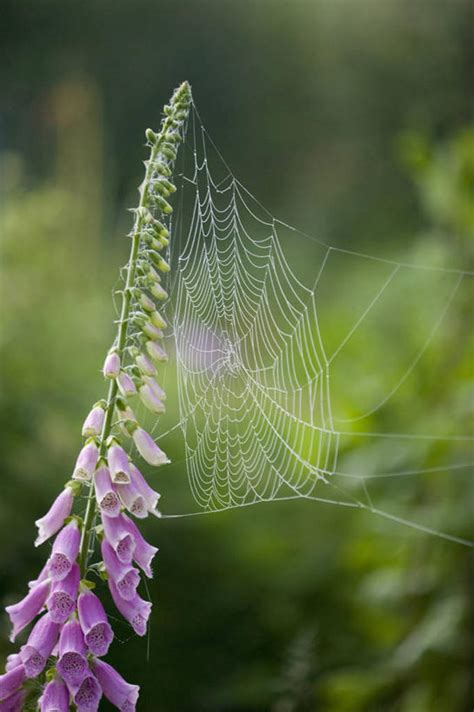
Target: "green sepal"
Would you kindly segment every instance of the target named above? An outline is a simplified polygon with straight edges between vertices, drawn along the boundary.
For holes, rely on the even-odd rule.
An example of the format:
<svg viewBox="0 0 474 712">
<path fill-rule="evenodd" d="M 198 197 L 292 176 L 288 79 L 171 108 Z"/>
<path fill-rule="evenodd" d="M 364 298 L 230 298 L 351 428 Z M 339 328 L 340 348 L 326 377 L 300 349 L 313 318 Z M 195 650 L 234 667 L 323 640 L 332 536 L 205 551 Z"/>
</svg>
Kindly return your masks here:
<svg viewBox="0 0 474 712">
<path fill-rule="evenodd" d="M 83 482 L 82 482 L 78 480 L 70 480 L 66 483 L 65 488 L 70 488 L 74 497 L 75 497 L 79 495 L 82 489 Z"/>
<path fill-rule="evenodd" d="M 89 590 L 92 590 L 96 588 L 96 586 L 95 582 L 90 581 L 87 579 L 81 579 L 80 583 L 80 587 L 85 588 Z"/>
<path fill-rule="evenodd" d="M 131 437 L 138 427 L 138 423 L 135 421 L 128 419 L 123 421 L 123 425 L 125 429 Z"/>
<path fill-rule="evenodd" d="M 81 516 L 74 514 L 65 519 L 64 521 L 64 525 L 66 525 L 74 521 L 76 521 L 80 530 L 82 530 L 84 524 L 83 519 Z"/>
<path fill-rule="evenodd" d="M 109 578 L 105 565 L 103 561 L 101 561 L 97 566 L 97 574 L 101 580 L 106 582 Z"/>
<path fill-rule="evenodd" d="M 45 674 L 45 679 L 47 683 L 51 682 L 55 679 L 56 675 L 56 668 L 53 666 L 48 669 Z"/>
</svg>

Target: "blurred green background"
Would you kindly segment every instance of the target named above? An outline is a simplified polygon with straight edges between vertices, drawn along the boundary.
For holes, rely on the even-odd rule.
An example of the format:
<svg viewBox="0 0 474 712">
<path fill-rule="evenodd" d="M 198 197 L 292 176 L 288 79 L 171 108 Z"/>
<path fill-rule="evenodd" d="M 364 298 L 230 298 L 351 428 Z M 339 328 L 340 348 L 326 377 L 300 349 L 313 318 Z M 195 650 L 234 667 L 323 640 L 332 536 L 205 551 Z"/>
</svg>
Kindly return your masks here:
<svg viewBox="0 0 474 712">
<path fill-rule="evenodd" d="M 472 270 L 474 151 L 472 104 L 472 4 L 467 0 L 272 0 L 104 1 L 3 0 L 0 9 L 0 175 L 1 402 L 0 599 L 3 605 L 19 598 L 45 558 L 45 550 L 33 550 L 34 523 L 73 468 L 83 416 L 104 391 L 99 368 L 112 336 L 111 292 L 128 249 L 129 207 L 134 204 L 144 158 L 143 129 L 159 124 L 161 107 L 180 80 L 189 79 L 204 123 L 236 174 L 274 214 L 333 245 L 396 259 Z M 149 595 L 155 603 L 149 640 L 137 639 L 119 621 L 111 661 L 142 687 L 140 709 L 152 711 L 323 712 L 468 712 L 474 703 L 472 556 L 469 549 L 380 519 L 370 513 L 303 501 L 267 504 L 217 515 L 147 522 L 146 534 L 161 549 Z M 398 398 L 372 416 L 366 430 L 469 435 L 472 404 L 472 279 L 465 278 L 449 318 Z M 472 540 L 472 470 L 442 472 L 383 481 L 376 489 L 378 507 Z M 426 468 L 473 460 L 470 443 L 433 440 L 410 452 L 377 450 L 378 466 Z M 388 306 L 403 319 L 404 338 L 396 341 L 389 359 L 404 363 L 406 344 L 416 340 L 424 310 L 437 309 L 438 283 L 434 277 Z M 369 277 L 341 262 L 336 288 L 325 290 L 326 321 L 337 334 L 347 332 L 344 309 Z M 338 413 L 357 416 L 350 365 L 367 362 L 369 345 L 355 341 L 339 376 Z M 182 463 L 159 474 L 165 512 L 185 511 L 186 473 Z M 373 450 L 355 439 L 343 455 L 360 470 L 374 468 Z M 383 338 L 371 341 L 369 365 L 376 373 L 388 360 Z M 174 460 L 183 460 L 180 435 L 166 442 Z M 0 624 L 2 658 L 10 652 L 5 615 Z M 309 241 L 298 258 L 308 266 L 317 258 Z M 388 379 L 379 392 L 391 390 Z"/>
</svg>

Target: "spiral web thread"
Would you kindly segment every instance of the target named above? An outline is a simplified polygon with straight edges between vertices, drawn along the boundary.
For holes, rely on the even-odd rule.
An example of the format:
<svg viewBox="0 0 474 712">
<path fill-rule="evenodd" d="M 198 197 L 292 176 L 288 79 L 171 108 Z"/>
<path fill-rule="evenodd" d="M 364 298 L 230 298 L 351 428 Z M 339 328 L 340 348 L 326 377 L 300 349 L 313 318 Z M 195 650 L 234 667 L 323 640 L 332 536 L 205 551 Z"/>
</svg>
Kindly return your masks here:
<svg viewBox="0 0 474 712">
<path fill-rule="evenodd" d="M 349 507 L 361 507 L 387 518 L 445 538 L 471 545 L 468 541 L 378 509 L 374 506 L 368 487 L 370 479 L 414 475 L 429 472 L 465 470 L 473 464 L 465 461 L 437 467 L 362 474 L 338 470 L 340 447 L 345 438 L 393 439 L 400 442 L 440 440 L 471 443 L 472 435 L 430 435 L 345 431 L 337 426 L 365 419 L 383 407 L 413 373 L 450 311 L 461 284 L 474 276 L 472 272 L 398 262 L 336 248 L 305 235 L 318 244 L 322 254 L 310 287 L 302 282 L 289 262 L 288 242 L 300 232 L 269 214 L 233 174 L 203 126 L 194 106 L 186 145 L 192 168 L 183 172 L 181 193 L 191 195 L 192 212 L 187 221 L 180 209 L 173 233 L 183 235 L 181 242 L 174 240 L 172 298 L 166 316 L 173 325 L 180 413 L 179 422 L 162 434 L 154 426 L 160 440 L 179 427 L 182 431 L 190 489 L 200 511 L 167 516 L 186 516 L 276 500 L 304 498 Z M 443 303 L 419 349 L 392 388 L 377 403 L 360 416 L 335 420 L 331 403 L 331 378 L 336 361 L 359 328 L 404 272 L 434 271 L 446 278 L 447 291 Z M 318 311 L 318 285 L 335 254 L 368 261 L 383 269 L 383 278 L 337 348 L 327 353 Z M 349 479 L 360 484 L 360 496 L 343 486 Z"/>
</svg>

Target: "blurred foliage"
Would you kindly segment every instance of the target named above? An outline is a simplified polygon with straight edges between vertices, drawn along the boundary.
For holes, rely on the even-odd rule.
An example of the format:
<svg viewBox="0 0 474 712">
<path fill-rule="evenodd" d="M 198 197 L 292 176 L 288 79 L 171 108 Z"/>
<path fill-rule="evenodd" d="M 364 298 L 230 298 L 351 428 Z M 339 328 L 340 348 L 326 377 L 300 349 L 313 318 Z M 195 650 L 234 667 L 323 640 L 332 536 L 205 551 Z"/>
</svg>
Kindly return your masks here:
<svg viewBox="0 0 474 712">
<path fill-rule="evenodd" d="M 4 0 L 0 33 L 4 55 L 0 118 L 1 173 L 1 396 L 0 600 L 4 605 L 18 598 L 46 555 L 33 549 L 34 524 L 72 468 L 84 415 L 103 389 L 99 368 L 112 334 L 110 295 L 127 250 L 125 205 L 134 204 L 133 187 L 139 182 L 143 128 L 157 122 L 157 109 L 180 79 L 189 78 L 205 123 L 239 177 L 278 215 L 331 243 L 409 261 L 472 268 L 474 143 L 469 96 L 470 10 L 468 1 L 359 0 L 275 2 L 109 2 L 67 4 L 54 0 Z M 260 506 L 225 514 L 148 523 L 147 534 L 161 549 L 157 574 L 149 589 L 155 606 L 149 642 L 132 637 L 124 624 L 116 621 L 118 640 L 110 659 L 143 687 L 141 709 L 255 712 L 468 712 L 473 700 L 472 584 L 468 549 L 379 519 L 373 514 L 301 501 Z M 415 424 L 419 432 L 467 432 L 472 405 L 472 292 L 460 291 L 454 316 L 388 414 L 375 413 L 367 427 L 374 431 Z M 370 488 L 381 508 L 472 539 L 471 477 L 443 471 L 402 482 L 385 480 Z M 347 365 L 366 363 L 369 369 L 388 368 L 416 339 L 425 313 L 390 305 L 390 319 L 401 319 L 406 336 L 387 356 L 383 335 L 369 343 L 353 342 L 346 351 Z M 369 273 L 341 271 L 341 288 L 323 293 L 335 339 L 343 332 L 348 296 L 364 293 Z M 404 466 L 414 453 L 357 444 L 342 455 L 348 468 Z M 472 448 L 436 441 L 417 451 L 417 468 L 472 459 Z M 354 417 L 354 369 L 342 366 L 336 401 L 339 413 Z M 160 474 L 168 510 L 179 511 L 185 471 L 179 464 L 170 475 Z M 420 303 L 426 310 L 439 296 L 435 278 L 419 284 Z M 0 622 L 2 656 L 10 652 L 5 616 Z M 179 437 L 170 444 L 174 460 L 181 460 Z M 360 379 L 360 390 L 369 391 L 372 382 Z M 309 245 L 301 263 L 315 258 Z"/>
</svg>

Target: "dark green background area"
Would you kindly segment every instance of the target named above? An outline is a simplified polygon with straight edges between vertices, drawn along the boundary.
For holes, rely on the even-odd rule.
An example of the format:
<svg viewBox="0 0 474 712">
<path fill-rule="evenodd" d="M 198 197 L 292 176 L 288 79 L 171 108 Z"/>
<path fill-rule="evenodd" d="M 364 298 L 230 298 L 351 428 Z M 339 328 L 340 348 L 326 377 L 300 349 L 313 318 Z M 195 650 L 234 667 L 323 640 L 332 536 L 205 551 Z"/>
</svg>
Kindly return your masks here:
<svg viewBox="0 0 474 712">
<path fill-rule="evenodd" d="M 472 122 L 472 5 L 466 0 L 344 0 L 96 1 L 3 0 L 0 7 L 0 233 L 1 355 L 0 602 L 5 605 L 19 598 L 46 557 L 47 546 L 33 550 L 34 525 L 70 473 L 80 444 L 80 427 L 90 405 L 104 394 L 99 368 L 113 333 L 110 293 L 127 252 L 128 213 L 142 174 L 144 128 L 159 125 L 161 107 L 180 80 L 189 79 L 203 122 L 235 173 L 273 214 L 332 245 L 383 256 L 472 269 L 474 150 Z M 146 534 L 160 549 L 149 593 L 155 604 L 149 640 L 140 640 L 119 620 L 110 661 L 142 688 L 140 710 L 207 712 L 467 712 L 473 706 L 472 582 L 470 549 L 381 520 L 369 512 L 302 501 L 268 504 L 200 517 L 146 522 Z M 368 429 L 376 432 L 409 423 L 422 432 L 467 433 L 472 405 L 472 291 L 465 282 L 453 317 L 401 399 L 369 421 Z M 472 473 L 447 472 L 377 485 L 378 504 L 406 518 L 442 529 L 472 540 Z M 164 493 L 163 510 L 179 512 L 190 506 L 183 463 L 150 477 Z M 472 449 L 438 442 L 417 454 L 416 469 L 472 459 Z M 341 268 L 337 291 L 325 293 L 336 332 L 344 319 L 339 307 L 364 287 Z M 407 336 L 417 332 L 419 312 L 404 302 Z M 0 622 L 2 658 L 11 651 L 5 615 Z M 383 342 L 370 345 L 374 364 L 386 359 Z M 310 241 L 298 257 L 302 266 L 316 259 Z M 174 461 L 183 460 L 179 436 L 169 443 Z M 359 362 L 369 357 L 365 348 L 354 346 L 348 355 Z M 359 465 L 372 454 L 358 448 Z M 419 297 L 430 306 L 430 290 Z M 354 407 L 341 396 L 341 409 Z"/>
</svg>

